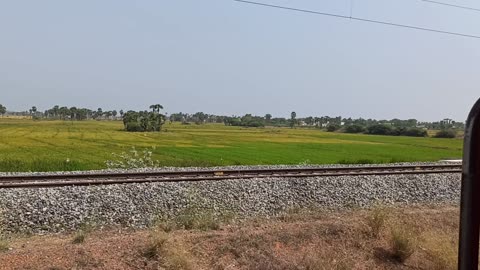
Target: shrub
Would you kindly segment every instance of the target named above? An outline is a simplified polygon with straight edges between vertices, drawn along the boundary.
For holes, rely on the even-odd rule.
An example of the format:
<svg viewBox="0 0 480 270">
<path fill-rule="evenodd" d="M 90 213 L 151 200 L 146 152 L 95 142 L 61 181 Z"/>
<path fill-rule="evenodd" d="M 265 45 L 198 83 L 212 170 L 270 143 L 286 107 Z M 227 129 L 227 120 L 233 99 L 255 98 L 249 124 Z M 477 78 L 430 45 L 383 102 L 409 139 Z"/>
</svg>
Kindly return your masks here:
<svg viewBox="0 0 480 270">
<path fill-rule="evenodd" d="M 80 244 L 84 242 L 86 238 L 86 232 L 82 230 L 79 230 L 74 236 L 73 240 L 72 241 L 73 244 Z"/>
<path fill-rule="evenodd" d="M 417 128 L 408 128 L 401 134 L 400 135 L 415 137 L 427 137 L 428 135 L 427 131 L 423 129 Z"/>
<path fill-rule="evenodd" d="M 434 137 L 437 138 L 455 138 L 457 136 L 457 132 L 456 130 L 448 129 L 444 129 L 437 132 Z"/>
<path fill-rule="evenodd" d="M 360 125 L 348 125 L 347 127 L 346 125 L 345 132 L 348 133 L 361 133 L 365 131 L 365 127 L 364 127 Z"/>
<path fill-rule="evenodd" d="M 407 230 L 409 229 L 403 228 L 393 228 L 391 233 L 392 235 L 391 241 L 392 251 L 392 257 L 396 260 L 401 263 L 405 262 L 414 252 L 416 247 L 416 241 L 412 233 Z"/>
<path fill-rule="evenodd" d="M 381 124 L 376 124 L 368 127 L 367 128 L 367 132 L 368 134 L 379 135 L 391 135 L 392 133 L 392 127 L 390 126 L 385 125 Z"/>
<path fill-rule="evenodd" d="M 144 257 L 151 260 L 155 259 L 158 260 L 161 266 L 159 269 L 174 270 L 186 270 L 195 269 L 193 261 L 189 253 L 173 244 L 173 242 L 169 241 L 169 237 L 167 233 L 160 231 L 152 231 L 150 236 L 150 240 L 145 248 L 142 253 Z"/>
<path fill-rule="evenodd" d="M 333 132 L 339 129 L 340 127 L 339 125 L 333 124 L 328 124 L 327 127 L 327 131 L 329 132 Z"/>
<path fill-rule="evenodd" d="M 138 122 L 129 122 L 125 124 L 125 127 L 126 131 L 131 132 L 141 132 L 145 131 Z"/>
<path fill-rule="evenodd" d="M 168 235 L 165 232 L 161 231 L 152 231 L 150 237 L 150 239 L 144 251 L 143 252 L 143 256 L 149 259 L 153 259 L 157 257 L 159 253 L 164 246 L 168 239 Z"/>
<path fill-rule="evenodd" d="M 366 219 L 368 225 L 370 230 L 370 234 L 374 237 L 377 238 L 379 235 L 384 225 L 387 218 L 387 213 L 385 209 L 381 207 L 377 206 L 376 207 L 372 209 Z"/>
</svg>

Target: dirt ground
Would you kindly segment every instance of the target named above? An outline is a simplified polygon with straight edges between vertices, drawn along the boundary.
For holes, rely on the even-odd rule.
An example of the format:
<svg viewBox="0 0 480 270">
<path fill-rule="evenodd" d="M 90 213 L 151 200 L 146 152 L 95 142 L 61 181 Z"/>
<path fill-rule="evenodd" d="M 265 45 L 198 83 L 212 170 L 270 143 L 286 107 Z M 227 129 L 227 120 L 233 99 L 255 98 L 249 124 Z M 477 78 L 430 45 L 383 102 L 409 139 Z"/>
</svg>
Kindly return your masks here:
<svg viewBox="0 0 480 270">
<path fill-rule="evenodd" d="M 458 206 L 442 206 L 422 206 L 403 208 L 376 208 L 372 210 L 356 210 L 337 212 L 298 209 L 279 218 L 250 220 L 228 224 L 221 224 L 218 230 L 171 230 L 161 226 L 145 230 L 113 229 L 96 229 L 86 232 L 74 232 L 70 234 L 35 236 L 16 236 L 3 241 L 3 251 L 0 251 L 0 269 L 44 269 L 48 270 L 71 269 L 206 269 L 260 269 L 264 270 L 297 269 L 313 270 L 322 269 L 456 269 L 456 251 L 458 232 Z"/>
</svg>

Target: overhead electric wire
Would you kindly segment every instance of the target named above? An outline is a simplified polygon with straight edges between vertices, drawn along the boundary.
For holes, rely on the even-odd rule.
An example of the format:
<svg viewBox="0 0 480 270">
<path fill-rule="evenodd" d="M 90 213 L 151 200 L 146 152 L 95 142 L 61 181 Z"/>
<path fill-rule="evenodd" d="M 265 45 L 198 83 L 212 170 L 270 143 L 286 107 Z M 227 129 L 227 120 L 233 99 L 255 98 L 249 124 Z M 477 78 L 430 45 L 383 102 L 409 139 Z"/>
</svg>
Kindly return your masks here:
<svg viewBox="0 0 480 270">
<path fill-rule="evenodd" d="M 419 1 L 427 2 L 433 4 L 441 5 L 451 7 L 468 10 L 480 12 L 480 9 L 471 7 L 458 5 L 446 3 L 444 2 L 435 1 L 431 0 L 421 0 Z"/>
<path fill-rule="evenodd" d="M 457 36 L 467 37 L 469 38 L 480 39 L 480 36 L 447 31 L 430 28 L 418 27 L 419 26 L 408 25 L 396 23 L 377 20 L 368 19 L 357 17 L 351 16 L 353 17 L 343 15 L 316 11 L 289 7 L 269 4 L 245 0 L 232 0 L 234 1 L 242 3 L 261 6 L 280 9 L 293 11 L 312 14 L 319 15 L 334 17 L 338 18 L 347 19 L 365 22 L 385 25 L 398 27 L 417 30 L 432 32 Z"/>
</svg>

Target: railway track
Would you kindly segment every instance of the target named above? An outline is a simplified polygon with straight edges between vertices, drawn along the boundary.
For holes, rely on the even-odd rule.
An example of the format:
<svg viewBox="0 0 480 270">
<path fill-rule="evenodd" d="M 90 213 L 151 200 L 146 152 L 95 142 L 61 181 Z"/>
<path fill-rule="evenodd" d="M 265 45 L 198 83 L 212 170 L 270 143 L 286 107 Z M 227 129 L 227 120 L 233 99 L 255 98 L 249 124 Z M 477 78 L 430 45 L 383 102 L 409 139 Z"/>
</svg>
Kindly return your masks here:
<svg viewBox="0 0 480 270">
<path fill-rule="evenodd" d="M 83 186 L 136 183 L 159 182 L 177 182 L 186 181 L 190 182 L 201 181 L 216 181 L 236 179 L 254 179 L 274 177 L 290 178 L 309 177 L 344 176 L 379 175 L 414 174 L 461 173 L 461 165 L 413 165 L 411 166 L 383 166 L 324 168 L 296 168 L 262 169 L 226 170 L 171 171 L 163 172 L 123 173 L 68 174 L 64 175 L 22 175 L 0 176 L 0 189 L 5 188 L 37 188 L 71 186 Z"/>
</svg>

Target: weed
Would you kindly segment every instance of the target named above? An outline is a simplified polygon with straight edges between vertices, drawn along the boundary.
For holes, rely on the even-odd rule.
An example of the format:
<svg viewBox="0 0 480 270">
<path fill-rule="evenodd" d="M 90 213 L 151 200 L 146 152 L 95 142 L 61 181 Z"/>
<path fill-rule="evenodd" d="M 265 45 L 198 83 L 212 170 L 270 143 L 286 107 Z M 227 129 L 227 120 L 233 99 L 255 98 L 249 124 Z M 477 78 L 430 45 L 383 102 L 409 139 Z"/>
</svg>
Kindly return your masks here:
<svg viewBox="0 0 480 270">
<path fill-rule="evenodd" d="M 4 252 L 9 250 L 9 242 L 5 239 L 1 237 L 0 238 L 0 252 Z"/>
<path fill-rule="evenodd" d="M 397 261 L 401 263 L 405 262 L 415 251 L 416 247 L 416 240 L 413 233 L 409 231 L 406 227 L 394 227 L 391 232 L 391 239 L 392 257 Z"/>
<path fill-rule="evenodd" d="M 176 223 L 174 221 L 165 219 L 160 219 L 155 222 L 154 228 L 158 229 L 164 232 L 168 233 L 176 229 L 177 227 Z"/>
<path fill-rule="evenodd" d="M 86 238 L 87 235 L 85 231 L 81 230 L 80 230 L 76 232 L 73 238 L 72 243 L 75 244 L 80 244 L 84 242 Z"/>
<path fill-rule="evenodd" d="M 150 236 L 150 240 L 147 246 L 143 252 L 143 256 L 149 259 L 153 259 L 157 257 L 159 253 L 168 239 L 168 235 L 165 232 L 161 231 L 152 231 Z"/>
<path fill-rule="evenodd" d="M 190 254 L 176 247 L 171 247 L 166 253 L 166 255 L 163 260 L 163 267 L 169 270 L 188 270 L 195 269 L 193 262 L 193 260 L 190 256 Z"/>
<path fill-rule="evenodd" d="M 304 160 L 298 163 L 299 166 L 306 166 L 312 164 L 310 160 L 309 159 L 305 159 L 307 160 Z"/>
<path fill-rule="evenodd" d="M 189 254 L 189 253 L 170 242 L 168 234 L 162 231 L 157 231 L 153 230 L 150 236 L 150 240 L 146 247 L 142 253 L 144 257 L 150 260 L 155 259 L 159 261 L 162 267 L 161 269 L 172 270 L 187 270 L 194 269 L 192 261 L 193 261 Z"/>
<path fill-rule="evenodd" d="M 187 207 L 182 211 L 175 217 L 174 221 L 178 228 L 189 230 L 195 229 L 204 230 L 218 230 L 222 222 L 226 223 L 231 221 L 234 216 L 231 212 L 219 210 L 214 211 L 214 210 L 210 208 L 210 204 L 205 198 L 200 196 L 195 190 L 189 190 L 187 194 Z"/>
<path fill-rule="evenodd" d="M 366 221 L 369 228 L 369 232 L 373 237 L 377 238 L 379 235 L 384 225 L 387 218 L 387 211 L 383 208 L 379 206 L 376 206 L 371 210 L 366 218 Z"/>
<path fill-rule="evenodd" d="M 108 168 L 111 169 L 119 168 L 124 169 L 129 169 L 153 167 L 159 167 L 160 165 L 159 160 L 153 160 L 152 157 L 153 152 L 149 149 L 145 149 L 139 154 L 135 147 L 131 147 L 133 148 L 128 152 L 123 152 L 119 154 L 113 153 L 112 154 L 115 160 L 109 160 L 105 162 Z"/>
<path fill-rule="evenodd" d="M 186 230 L 198 229 L 201 230 L 217 230 L 220 228 L 220 224 L 219 220 L 215 216 L 212 211 L 208 210 L 204 210 L 193 208 L 188 208 L 176 217 L 176 221 L 177 225 L 182 228 Z"/>
</svg>

